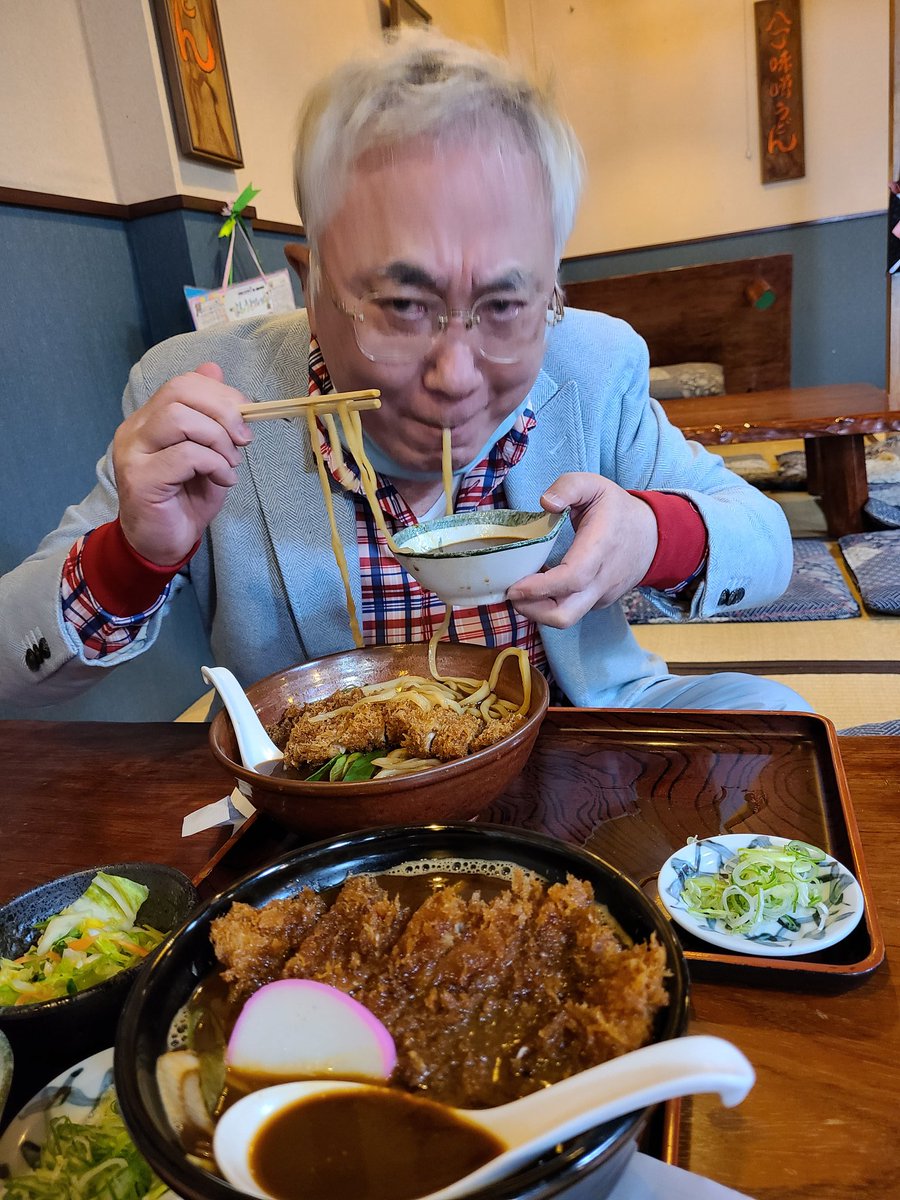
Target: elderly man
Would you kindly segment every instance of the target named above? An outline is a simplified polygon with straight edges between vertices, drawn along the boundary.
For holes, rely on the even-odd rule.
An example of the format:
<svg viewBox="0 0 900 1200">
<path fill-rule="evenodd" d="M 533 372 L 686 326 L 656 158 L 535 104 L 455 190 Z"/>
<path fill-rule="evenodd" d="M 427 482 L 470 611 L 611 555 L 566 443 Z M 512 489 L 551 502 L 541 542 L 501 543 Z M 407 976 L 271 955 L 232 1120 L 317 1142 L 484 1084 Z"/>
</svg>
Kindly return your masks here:
<svg viewBox="0 0 900 1200">
<path fill-rule="evenodd" d="M 648 393 L 647 348 L 627 325 L 602 315 L 565 310 L 555 278 L 580 189 L 580 153 L 572 132 L 544 96 L 493 58 L 423 31 L 413 31 L 369 57 L 347 64 L 314 90 L 305 105 L 295 159 L 298 201 L 309 244 L 291 251 L 307 297 L 307 311 L 177 338 L 151 350 L 133 370 L 124 398 L 125 419 L 98 470 L 98 485 L 26 562 L 1 580 L 0 694 L 34 705 L 70 696 L 119 663 L 152 649 L 176 575 L 195 588 L 217 658 L 246 680 L 352 645 L 344 587 L 336 564 L 314 457 L 304 421 L 260 423 L 252 433 L 238 411 L 242 403 L 321 391 L 378 387 L 383 407 L 364 415 L 365 445 L 379 478 L 379 502 L 391 528 L 440 513 L 442 429 L 451 430 L 456 508 L 571 509 L 571 528 L 558 538 L 547 570 L 516 583 L 504 603 L 453 611 L 452 639 L 525 647 L 567 700 L 576 705 L 806 709 L 801 697 L 772 681 L 733 674 L 681 679 L 636 644 L 617 600 L 637 583 L 667 594 L 700 617 L 767 602 L 785 589 L 792 565 L 789 533 L 780 509 L 671 427 Z M 445 610 L 394 561 L 359 489 L 358 474 L 322 425 L 318 432 L 365 643 L 426 641 Z"/>
</svg>

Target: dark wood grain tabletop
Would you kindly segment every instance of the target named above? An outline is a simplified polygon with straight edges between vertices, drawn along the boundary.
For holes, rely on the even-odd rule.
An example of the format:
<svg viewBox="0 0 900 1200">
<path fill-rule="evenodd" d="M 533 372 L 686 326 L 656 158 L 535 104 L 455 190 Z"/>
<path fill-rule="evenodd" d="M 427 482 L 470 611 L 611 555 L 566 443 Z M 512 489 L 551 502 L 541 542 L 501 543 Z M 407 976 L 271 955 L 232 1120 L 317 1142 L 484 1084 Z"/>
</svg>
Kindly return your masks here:
<svg viewBox="0 0 900 1200">
<path fill-rule="evenodd" d="M 739 1108 L 723 1109 L 716 1099 L 697 1098 L 683 1105 L 676 1154 L 678 1163 L 760 1200 L 893 1200 L 900 1192 L 900 1005 L 892 960 L 900 948 L 900 785 L 900 738 L 841 738 L 838 744 L 888 958 L 878 968 L 834 991 L 798 984 L 792 975 L 774 982 L 768 974 L 755 983 L 715 976 L 693 980 L 691 1031 L 718 1034 L 734 1042 L 749 1056 L 759 1074 L 755 1088 Z M 121 724 L 0 721 L 0 903 L 43 880 L 101 863 L 131 860 L 167 862 L 198 878 L 222 849 L 230 830 L 213 830 L 182 838 L 183 816 L 230 791 L 229 779 L 208 753 L 206 726 L 187 724 Z M 216 869 L 218 879 L 246 865 L 227 852 Z M 672 752 L 682 764 L 672 778 L 684 776 L 685 745 L 671 737 Z M 549 722 L 542 740 L 558 736 Z M 659 738 L 658 753 L 665 753 L 666 738 Z"/>
<path fill-rule="evenodd" d="M 864 435 L 900 430 L 900 409 L 891 405 L 884 391 L 870 384 L 852 383 L 801 388 L 786 388 L 742 394 L 677 398 L 664 403 L 667 416 L 687 437 L 708 446 L 769 442 L 786 439 L 804 438 L 808 491 L 820 498 L 830 536 L 839 537 L 869 528 L 864 509 L 868 496 Z"/>
<path fill-rule="evenodd" d="M 665 410 L 669 417 L 688 437 L 707 445 L 719 445 L 798 438 L 868 434 L 900 429 L 900 410 L 890 408 L 885 391 L 870 384 L 852 383 L 802 388 L 784 388 L 750 393 L 676 398 L 665 402 Z"/>
</svg>

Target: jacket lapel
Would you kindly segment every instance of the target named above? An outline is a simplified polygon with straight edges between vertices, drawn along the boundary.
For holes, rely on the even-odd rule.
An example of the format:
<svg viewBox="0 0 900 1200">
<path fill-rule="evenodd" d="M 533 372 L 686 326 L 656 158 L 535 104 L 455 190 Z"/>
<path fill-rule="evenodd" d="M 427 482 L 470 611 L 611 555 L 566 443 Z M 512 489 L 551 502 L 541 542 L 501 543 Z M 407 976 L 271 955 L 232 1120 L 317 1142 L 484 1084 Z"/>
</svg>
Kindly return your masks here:
<svg viewBox="0 0 900 1200">
<path fill-rule="evenodd" d="M 344 585 L 332 550 L 330 525 L 303 419 L 261 421 L 254 426 L 254 441 L 247 449 L 246 462 L 266 528 L 271 551 L 284 585 L 284 593 L 306 655 L 311 658 L 350 648 L 352 643 Z M 347 563 L 356 610 L 361 611 L 360 568 L 356 545 L 355 509 L 351 497 L 340 488 L 331 487 L 340 540 L 348 548 Z M 260 400 L 306 393 L 305 357 L 302 389 L 297 390 L 297 378 L 282 379 L 276 369 L 257 393 Z"/>
<path fill-rule="evenodd" d="M 529 394 L 529 404 L 536 416 L 536 425 L 529 435 L 528 448 L 520 462 L 510 470 L 505 483 L 506 497 L 509 507 L 538 512 L 540 495 L 564 473 L 588 470 L 577 383 L 571 380 L 560 386 L 542 371 Z M 567 525 L 556 540 L 549 560 L 551 564 L 559 561 L 572 542 L 572 528 Z"/>
</svg>

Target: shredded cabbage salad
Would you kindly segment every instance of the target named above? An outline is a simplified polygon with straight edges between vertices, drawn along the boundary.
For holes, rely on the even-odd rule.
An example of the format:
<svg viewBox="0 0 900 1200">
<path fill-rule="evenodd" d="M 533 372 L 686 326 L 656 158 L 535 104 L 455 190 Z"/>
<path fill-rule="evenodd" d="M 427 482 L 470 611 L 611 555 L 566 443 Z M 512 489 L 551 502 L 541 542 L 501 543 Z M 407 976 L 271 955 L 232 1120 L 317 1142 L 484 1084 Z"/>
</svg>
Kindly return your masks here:
<svg viewBox="0 0 900 1200">
<path fill-rule="evenodd" d="M 681 895 L 689 913 L 718 921 L 729 931 L 746 935 L 764 932 L 766 926 L 772 924 L 796 933 L 804 921 L 820 925 L 828 914 L 832 879 L 821 879 L 824 852 L 805 843 L 794 841 L 782 846 L 743 847 L 714 874 L 699 874 L 685 879 Z"/>
<path fill-rule="evenodd" d="M 35 927 L 41 931 L 39 940 L 17 959 L 0 958 L 0 1005 L 24 1005 L 73 994 L 100 982 L 141 960 L 163 939 L 163 933 L 152 928 L 134 925 L 137 913 L 150 892 L 148 888 L 129 879 L 98 872 L 84 894 L 61 912 Z"/>
<path fill-rule="evenodd" d="M 114 1090 L 111 1086 L 100 1097 L 84 1123 L 76 1123 L 64 1115 L 49 1119 L 46 1140 L 41 1148 L 37 1166 L 28 1174 L 5 1181 L 4 1200 L 159 1200 L 169 1190 L 153 1173 L 132 1142 L 119 1113 Z"/>
</svg>

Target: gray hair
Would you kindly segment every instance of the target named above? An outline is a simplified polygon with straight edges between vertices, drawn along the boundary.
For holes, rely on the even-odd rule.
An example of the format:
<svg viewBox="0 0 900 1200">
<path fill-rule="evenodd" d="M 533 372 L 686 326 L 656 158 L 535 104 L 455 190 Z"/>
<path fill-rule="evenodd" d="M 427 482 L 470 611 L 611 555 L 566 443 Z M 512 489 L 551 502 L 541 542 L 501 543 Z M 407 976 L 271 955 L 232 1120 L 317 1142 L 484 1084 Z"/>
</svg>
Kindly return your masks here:
<svg viewBox="0 0 900 1200">
<path fill-rule="evenodd" d="M 316 291 L 318 247 L 323 232 L 341 202 L 351 169 L 363 153 L 379 147 L 387 148 L 423 135 L 435 139 L 464 136 L 469 141 L 480 132 L 514 134 L 522 147 L 534 153 L 546 180 L 557 260 L 573 226 L 581 189 L 583 156 L 573 130 L 552 103 L 547 92 L 515 73 L 508 62 L 425 29 L 405 27 L 374 51 L 343 64 L 310 90 L 301 111 L 294 157 L 295 196 L 311 249 L 312 268 L 310 286 Z"/>
</svg>

